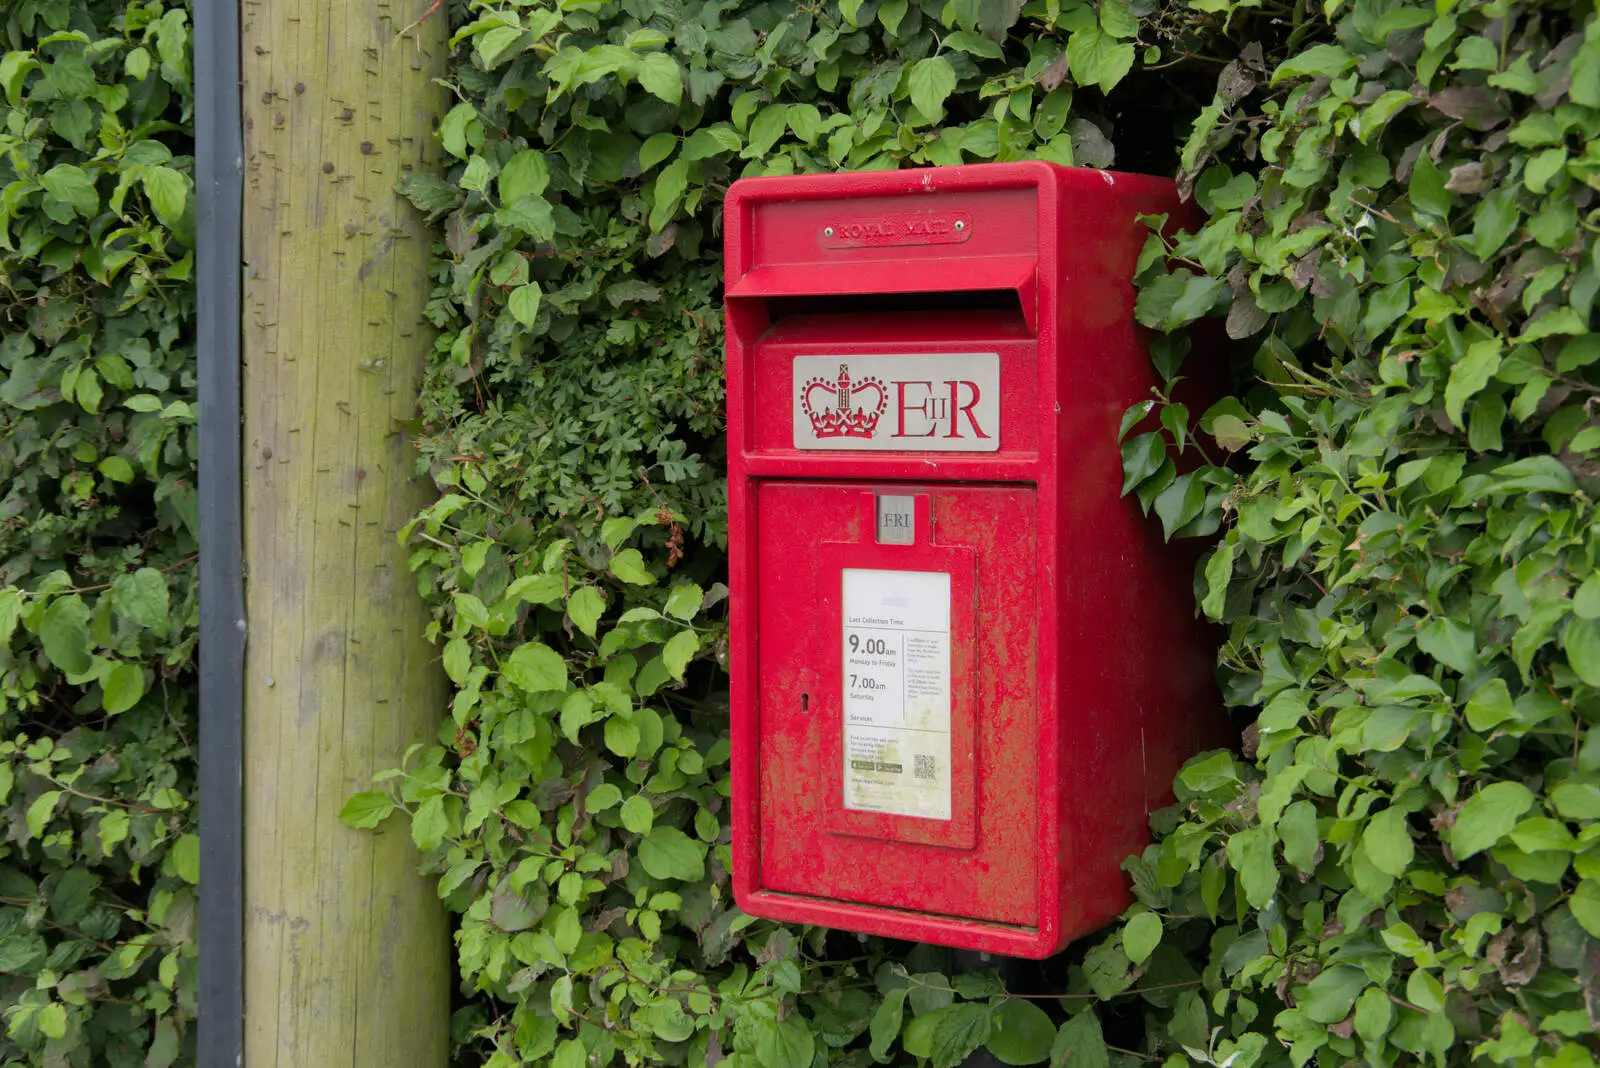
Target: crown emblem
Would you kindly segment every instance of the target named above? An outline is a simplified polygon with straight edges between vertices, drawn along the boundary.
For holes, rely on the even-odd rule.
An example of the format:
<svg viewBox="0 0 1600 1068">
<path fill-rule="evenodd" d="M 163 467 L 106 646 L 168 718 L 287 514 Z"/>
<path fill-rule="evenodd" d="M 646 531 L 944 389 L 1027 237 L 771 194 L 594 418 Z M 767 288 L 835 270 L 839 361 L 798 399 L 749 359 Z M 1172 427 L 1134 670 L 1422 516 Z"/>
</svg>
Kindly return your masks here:
<svg viewBox="0 0 1600 1068">
<path fill-rule="evenodd" d="M 847 364 L 841 363 L 837 379 L 831 381 L 821 377 L 813 377 L 804 384 L 799 394 L 803 412 L 810 420 L 817 438 L 847 437 L 870 438 L 874 436 L 878 422 L 887 407 L 888 397 L 884 382 L 873 375 L 852 379 Z"/>
</svg>

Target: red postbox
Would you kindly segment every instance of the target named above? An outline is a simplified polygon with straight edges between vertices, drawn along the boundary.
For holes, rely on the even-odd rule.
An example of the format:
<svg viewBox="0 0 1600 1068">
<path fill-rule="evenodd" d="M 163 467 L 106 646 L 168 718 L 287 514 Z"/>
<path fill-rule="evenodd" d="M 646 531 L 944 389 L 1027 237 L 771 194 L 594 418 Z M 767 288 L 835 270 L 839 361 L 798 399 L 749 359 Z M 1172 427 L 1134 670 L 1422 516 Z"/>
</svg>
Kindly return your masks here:
<svg viewBox="0 0 1600 1068">
<path fill-rule="evenodd" d="M 1137 215 L 1182 211 L 1170 181 L 1028 162 L 923 170 L 739 180 L 725 202 L 732 641 L 733 840 L 735 900 L 751 914 L 1016 956 L 1043 957 L 1115 917 L 1131 900 L 1120 863 L 1148 842 L 1148 813 L 1166 803 L 1180 762 L 1215 735 L 1214 648 L 1192 609 L 1192 557 L 1172 552 L 1122 487 L 1116 431 L 1125 408 L 1146 397 L 1155 381 L 1133 313 L 1132 271 L 1147 232 Z"/>
</svg>

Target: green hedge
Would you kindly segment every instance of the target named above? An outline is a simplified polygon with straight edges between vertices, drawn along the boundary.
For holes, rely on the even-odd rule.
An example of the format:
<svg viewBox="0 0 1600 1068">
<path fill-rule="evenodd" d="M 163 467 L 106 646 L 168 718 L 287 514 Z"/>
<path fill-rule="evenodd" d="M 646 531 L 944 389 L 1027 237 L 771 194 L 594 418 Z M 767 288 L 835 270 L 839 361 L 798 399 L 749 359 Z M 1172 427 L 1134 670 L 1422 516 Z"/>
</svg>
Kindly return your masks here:
<svg viewBox="0 0 1600 1068">
<path fill-rule="evenodd" d="M 1600 1021 L 1600 594 L 1595 533 L 1595 189 L 1600 179 L 1600 30 L 1591 8 L 1563 2 L 1408 5 L 1054 0 L 824 3 L 478 3 L 453 13 L 455 105 L 440 121 L 451 169 L 406 188 L 441 224 L 432 315 L 442 332 L 417 433 L 444 498 L 407 532 L 456 699 L 437 740 L 346 810 L 362 826 L 402 809 L 458 921 L 457 954 L 467 1000 L 455 1018 L 463 1064 L 727 1063 L 775 1068 L 922 1060 L 952 1066 L 982 1044 L 1007 1063 L 1256 1065 L 1410 1062 L 1590 1065 Z M 720 194 L 739 175 L 1029 158 L 1177 173 L 1211 220 L 1141 259 L 1138 317 L 1164 332 L 1216 315 L 1232 339 L 1238 395 L 1202 415 L 1155 397 L 1124 423 L 1126 485 L 1171 535 L 1221 535 L 1196 580 L 1203 611 L 1229 625 L 1219 676 L 1244 728 L 1240 751 L 1205 754 L 1185 768 L 1151 849 L 1126 865 L 1139 901 L 1115 928 L 1005 986 L 993 972 L 951 974 L 945 952 L 753 921 L 733 908 L 729 891 L 718 264 Z M 1181 374 L 1182 338 L 1154 348 L 1169 385 Z"/>
<path fill-rule="evenodd" d="M 7 1064 L 154 1067 L 193 1062 L 192 1027 L 196 1004 L 194 933 L 199 844 L 193 831 L 194 647 L 196 642 L 192 142 L 188 15 L 183 3 L 23 0 L 5 6 L 0 64 L 0 510 L 0 986 L 0 1060 Z"/>
</svg>

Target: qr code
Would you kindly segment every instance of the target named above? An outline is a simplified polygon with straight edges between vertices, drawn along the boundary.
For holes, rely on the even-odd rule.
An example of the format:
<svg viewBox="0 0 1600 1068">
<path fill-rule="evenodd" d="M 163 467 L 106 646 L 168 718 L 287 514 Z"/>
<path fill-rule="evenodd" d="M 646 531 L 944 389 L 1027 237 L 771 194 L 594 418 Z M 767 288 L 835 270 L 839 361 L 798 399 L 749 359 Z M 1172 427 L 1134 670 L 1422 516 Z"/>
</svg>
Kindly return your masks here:
<svg viewBox="0 0 1600 1068">
<path fill-rule="evenodd" d="M 936 766 L 935 757 L 931 755 L 914 755 L 914 778 L 931 780 L 936 777 Z"/>
</svg>

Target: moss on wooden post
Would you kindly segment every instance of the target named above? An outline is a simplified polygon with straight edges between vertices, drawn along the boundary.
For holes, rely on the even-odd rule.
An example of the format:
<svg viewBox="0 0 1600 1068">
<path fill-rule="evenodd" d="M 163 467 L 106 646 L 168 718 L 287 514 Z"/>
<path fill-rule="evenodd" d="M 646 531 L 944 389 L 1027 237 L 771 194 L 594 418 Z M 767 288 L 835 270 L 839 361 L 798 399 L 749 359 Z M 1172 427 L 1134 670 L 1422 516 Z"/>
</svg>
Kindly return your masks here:
<svg viewBox="0 0 1600 1068">
<path fill-rule="evenodd" d="M 441 10 L 407 29 L 426 8 L 424 0 L 243 0 L 241 15 L 245 143 L 244 442 L 248 637 L 245 742 L 246 1068 L 442 1067 L 448 1052 L 449 943 L 445 915 L 429 882 L 415 874 L 416 853 L 400 820 L 372 833 L 344 828 L 336 816 L 349 793 L 368 788 L 373 770 L 395 765 L 407 744 L 431 737 L 446 695 L 433 650 L 421 637 L 426 620 L 395 532 L 428 498 L 399 422 L 413 414 L 417 385 L 432 338 L 420 322 L 428 291 L 428 237 L 420 218 L 392 190 L 406 169 L 432 167 L 446 24 Z"/>
</svg>

